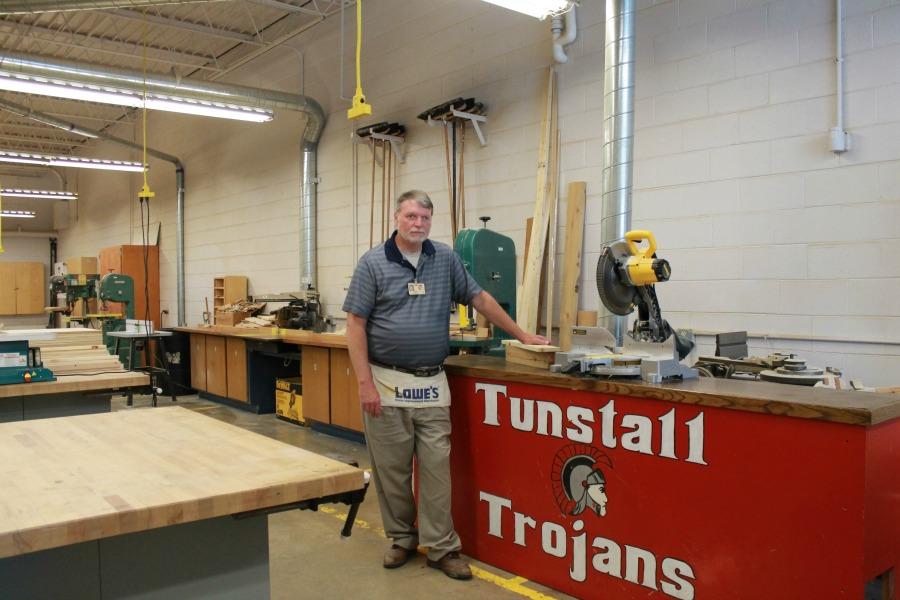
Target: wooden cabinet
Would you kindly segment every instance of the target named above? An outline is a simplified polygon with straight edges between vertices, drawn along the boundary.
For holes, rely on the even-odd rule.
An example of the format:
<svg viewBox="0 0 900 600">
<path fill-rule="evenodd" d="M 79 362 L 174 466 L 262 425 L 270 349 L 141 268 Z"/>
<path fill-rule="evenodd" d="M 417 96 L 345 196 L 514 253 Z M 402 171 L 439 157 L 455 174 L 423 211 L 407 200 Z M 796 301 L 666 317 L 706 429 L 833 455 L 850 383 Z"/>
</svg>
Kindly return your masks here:
<svg viewBox="0 0 900 600">
<path fill-rule="evenodd" d="M 144 266 L 144 245 L 120 245 L 101 249 L 99 253 L 100 275 L 116 272 L 130 276 L 134 282 L 135 301 L 134 310 L 135 318 L 143 319 L 147 309 L 146 290 L 149 289 L 149 317 L 154 323 L 155 328 L 160 326 L 160 281 L 159 250 L 158 246 L 147 246 L 147 270 Z M 123 307 L 118 303 L 110 303 L 110 312 L 123 312 Z M 147 276 L 145 287 L 145 272 Z"/>
<path fill-rule="evenodd" d="M 355 372 L 351 363 L 348 350 L 333 348 L 330 352 L 331 356 L 330 365 L 331 424 L 357 431 L 363 431 L 362 413 L 359 401 L 358 388 Z"/>
<path fill-rule="evenodd" d="M 198 391 L 206 391 L 207 387 L 206 352 L 206 340 L 207 336 L 202 334 L 190 334 L 191 379 L 191 386 Z"/>
<path fill-rule="evenodd" d="M 246 342 L 241 339 L 230 337 L 226 339 L 226 347 L 227 357 L 226 361 L 227 377 L 227 397 L 243 402 L 249 402 L 248 394 L 247 361 Z"/>
<path fill-rule="evenodd" d="M 206 392 L 224 397 L 228 396 L 227 375 L 226 338 L 221 336 L 215 336 L 209 335 L 206 340 L 206 373 L 207 385 Z"/>
<path fill-rule="evenodd" d="M 302 408 L 304 418 L 310 419 L 324 423 L 330 423 L 330 352 L 328 348 L 324 348 L 312 346 L 302 346 L 301 355 L 301 367 L 303 391 Z"/>
<path fill-rule="evenodd" d="M 23 315 L 42 314 L 45 304 L 45 291 L 47 287 L 44 264 L 39 262 L 1 262 L 0 267 L 0 315 Z"/>
<path fill-rule="evenodd" d="M 226 276 L 214 278 L 213 288 L 214 309 L 248 299 L 248 278 L 244 276 Z"/>
</svg>

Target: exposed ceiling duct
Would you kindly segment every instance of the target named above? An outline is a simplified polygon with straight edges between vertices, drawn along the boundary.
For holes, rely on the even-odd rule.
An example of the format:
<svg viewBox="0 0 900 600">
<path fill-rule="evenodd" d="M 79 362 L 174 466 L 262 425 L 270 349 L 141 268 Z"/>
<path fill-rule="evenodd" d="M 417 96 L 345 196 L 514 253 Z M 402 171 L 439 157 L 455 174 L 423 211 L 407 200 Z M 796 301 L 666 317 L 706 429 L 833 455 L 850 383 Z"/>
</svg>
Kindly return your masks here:
<svg viewBox="0 0 900 600">
<path fill-rule="evenodd" d="M 228 0 L 24 0 L 8 1 L 0 0 L 0 15 L 31 14 L 54 12 L 124 8 L 135 8 L 158 5 L 165 5 L 222 2 Z"/>
<path fill-rule="evenodd" d="M 146 74 L 118 69 L 13 53 L 0 55 L 0 74 L 6 73 L 139 93 L 145 91 L 182 99 L 214 102 L 270 110 L 287 110 L 305 113 L 307 121 L 301 142 L 300 223 L 300 282 L 305 285 L 317 287 L 316 226 L 317 200 L 317 147 L 325 122 L 325 114 L 318 102 L 309 97 L 270 90 L 174 78 L 155 74 Z M 98 133 L 64 123 L 62 128 L 87 137 L 98 137 Z M 36 115 L 32 112 L 28 117 L 60 128 L 53 118 L 46 115 Z M 178 312 L 182 312 L 183 298 L 180 292 Z M 113 138 L 100 134 L 105 139 Z"/>
</svg>

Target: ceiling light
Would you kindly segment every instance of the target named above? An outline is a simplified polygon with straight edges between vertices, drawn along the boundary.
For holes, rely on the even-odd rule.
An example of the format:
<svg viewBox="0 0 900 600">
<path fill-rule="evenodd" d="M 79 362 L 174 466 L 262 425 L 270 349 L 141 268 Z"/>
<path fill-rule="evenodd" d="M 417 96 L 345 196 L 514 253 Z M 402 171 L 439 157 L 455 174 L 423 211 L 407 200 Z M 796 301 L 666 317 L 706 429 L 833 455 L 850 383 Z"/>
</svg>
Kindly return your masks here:
<svg viewBox="0 0 900 600">
<path fill-rule="evenodd" d="M 544 19 L 548 16 L 562 14 L 571 5 L 570 0 L 484 0 L 487 2 L 540 19 Z"/>
<path fill-rule="evenodd" d="M 35 218 L 36 214 L 34 211 L 10 210 L 2 210 L 0 213 L 0 217 L 7 218 Z"/>
<path fill-rule="evenodd" d="M 119 89 L 51 79 L 35 76 L 0 71 L 0 90 L 9 91 L 138 108 L 143 108 L 145 104 L 143 93 Z M 265 122 L 273 119 L 273 111 L 223 103 L 182 98 L 155 93 L 146 93 L 146 108 L 172 112 L 232 119 L 255 122 Z"/>
<path fill-rule="evenodd" d="M 38 198 L 60 200 L 75 200 L 78 196 L 74 193 L 63 191 L 39 190 L 13 189 L 3 188 L 0 192 L 0 196 L 6 197 Z"/>
<path fill-rule="evenodd" d="M 101 159 L 46 155 L 0 150 L 0 162 L 6 163 L 29 164 L 47 166 L 69 167 L 137 172 L 141 172 L 145 169 L 141 163 L 135 162 Z"/>
</svg>

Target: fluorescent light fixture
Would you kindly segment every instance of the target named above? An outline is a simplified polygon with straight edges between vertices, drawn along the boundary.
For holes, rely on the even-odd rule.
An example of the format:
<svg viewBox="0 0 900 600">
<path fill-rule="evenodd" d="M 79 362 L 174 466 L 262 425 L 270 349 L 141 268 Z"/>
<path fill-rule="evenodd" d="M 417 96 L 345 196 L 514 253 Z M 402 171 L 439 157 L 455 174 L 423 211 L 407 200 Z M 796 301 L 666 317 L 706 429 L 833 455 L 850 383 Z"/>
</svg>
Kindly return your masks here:
<svg viewBox="0 0 900 600">
<path fill-rule="evenodd" d="M 142 93 L 99 86 L 50 79 L 36 76 L 0 71 L 0 90 L 87 101 L 99 103 L 140 108 L 144 108 L 144 97 Z M 182 98 L 155 93 L 148 93 L 146 97 L 146 108 L 172 112 L 232 119 L 255 122 L 264 122 L 272 120 L 273 112 L 269 110 L 247 107 L 223 103 Z"/>
<path fill-rule="evenodd" d="M 565 11 L 570 4 L 570 0 L 483 0 L 489 3 L 534 17 L 539 19 L 543 19 L 554 14 L 559 14 Z"/>
<path fill-rule="evenodd" d="M 10 210 L 2 210 L 0 213 L 0 217 L 7 218 L 35 218 L 36 214 L 34 211 Z"/>
<path fill-rule="evenodd" d="M 75 200 L 78 196 L 74 193 L 63 191 L 39 190 L 13 189 L 3 188 L 0 192 L 0 196 L 5 197 L 38 198 L 58 200 Z"/>
<path fill-rule="evenodd" d="M 144 169 L 141 163 L 135 162 L 101 159 L 46 155 L 0 150 L 0 163 L 10 163 L 82 168 L 123 171 L 142 172 Z"/>
</svg>

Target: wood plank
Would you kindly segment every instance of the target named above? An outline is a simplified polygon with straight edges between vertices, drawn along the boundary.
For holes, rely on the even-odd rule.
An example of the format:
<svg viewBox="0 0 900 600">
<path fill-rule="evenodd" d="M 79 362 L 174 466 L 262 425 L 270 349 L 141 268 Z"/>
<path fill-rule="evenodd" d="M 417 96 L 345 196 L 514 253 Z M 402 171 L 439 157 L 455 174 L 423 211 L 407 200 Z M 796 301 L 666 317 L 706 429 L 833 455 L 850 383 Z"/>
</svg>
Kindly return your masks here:
<svg viewBox="0 0 900 600">
<path fill-rule="evenodd" d="M 125 371 L 118 373 L 95 375 L 79 375 L 60 377 L 56 381 L 21 384 L 0 385 L 0 398 L 17 398 L 21 396 L 28 396 L 66 393 L 122 389 L 149 385 L 149 377 L 143 373 Z"/>
<path fill-rule="evenodd" d="M 191 387 L 199 391 L 206 391 L 207 387 L 206 370 L 206 335 L 193 333 L 190 336 L 191 383 Z"/>
<path fill-rule="evenodd" d="M 561 297 L 559 324 L 559 346 L 564 351 L 571 350 L 571 327 L 576 324 L 580 286 L 579 282 L 582 268 L 581 260 L 582 256 L 584 221 L 586 197 L 586 182 L 570 182 L 568 189 L 566 215 L 566 235 L 563 268 L 563 279 L 560 293 Z"/>
<path fill-rule="evenodd" d="M 331 423 L 330 404 L 330 349 L 311 346 L 307 346 L 302 349 L 301 356 L 301 369 L 303 390 L 302 395 L 302 407 L 304 419 L 310 419 L 324 423 Z"/>
<path fill-rule="evenodd" d="M 900 398 L 895 394 L 845 391 L 763 382 L 753 382 L 703 377 L 676 383 L 648 384 L 632 378 L 598 378 L 576 377 L 509 363 L 498 357 L 470 355 L 449 357 L 445 362 L 448 375 L 472 377 L 482 381 L 490 379 L 521 384 L 543 385 L 566 390 L 576 390 L 651 399 L 694 406 L 705 406 L 798 418 L 818 420 L 855 425 L 870 426 L 900 418 Z"/>
<path fill-rule="evenodd" d="M 179 407 L 156 408 L 3 424 L 4 435 L 0 437 L 0 476 L 4 482 L 0 493 L 0 558 L 133 532 L 272 507 L 363 488 L 362 470 Z"/>
<path fill-rule="evenodd" d="M 249 402 L 248 393 L 247 364 L 246 341 L 238 338 L 226 338 L 227 364 L 227 397 L 242 402 Z"/>
<path fill-rule="evenodd" d="M 553 363 L 555 356 L 555 352 L 559 351 L 559 348 L 555 346 L 549 346 L 527 345 L 513 341 L 513 343 L 506 344 L 506 362 L 546 369 Z"/>
<path fill-rule="evenodd" d="M 357 385 L 356 375 L 349 358 L 349 352 L 341 349 L 332 349 L 330 352 L 331 356 L 330 371 L 331 423 L 343 427 L 360 432 L 364 429 Z"/>
<path fill-rule="evenodd" d="M 4 261 L 0 263 L 0 315 L 16 315 L 16 263 L 7 261 Z"/>
<path fill-rule="evenodd" d="M 224 305 L 230 305 L 242 300 L 247 300 L 248 294 L 248 279 L 244 276 L 224 276 L 223 299 Z"/>
<path fill-rule="evenodd" d="M 541 126 L 541 142 L 538 155 L 537 188 L 533 225 L 528 252 L 528 260 L 524 267 L 522 284 L 519 289 L 517 323 L 527 332 L 536 333 L 538 321 L 538 303 L 540 283 L 541 264 L 544 259 L 545 244 L 549 219 L 549 200 L 551 179 L 549 173 L 551 166 L 551 158 L 556 136 L 556 75 L 554 69 L 550 67 L 545 105 L 545 116 Z"/>
<path fill-rule="evenodd" d="M 25 315 L 42 314 L 45 303 L 45 290 L 47 286 L 45 278 L 45 264 L 38 262 L 22 262 L 17 264 L 15 269 L 16 287 L 16 314 Z"/>
<path fill-rule="evenodd" d="M 206 370 L 207 392 L 227 398 L 228 391 L 227 382 L 227 363 L 225 338 L 220 336 L 207 336 L 206 343 Z"/>
</svg>

